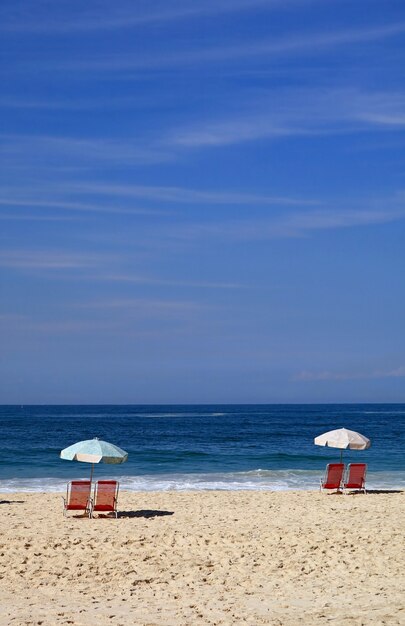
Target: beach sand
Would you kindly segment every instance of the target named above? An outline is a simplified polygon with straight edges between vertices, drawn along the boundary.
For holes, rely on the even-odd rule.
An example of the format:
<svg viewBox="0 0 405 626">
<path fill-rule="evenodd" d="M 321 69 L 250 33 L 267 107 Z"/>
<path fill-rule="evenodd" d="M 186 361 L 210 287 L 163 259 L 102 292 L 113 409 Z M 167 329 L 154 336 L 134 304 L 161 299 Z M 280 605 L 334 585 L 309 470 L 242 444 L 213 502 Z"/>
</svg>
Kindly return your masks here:
<svg viewBox="0 0 405 626">
<path fill-rule="evenodd" d="M 367 495 L 334 495 L 303 492 L 178 492 L 144 493 L 122 492 L 119 498 L 120 519 L 63 518 L 61 497 L 57 494 L 0 494 L 0 625 L 38 625 L 42 624 L 175 626 L 200 624 L 297 625 L 405 625 L 405 579 L 404 570 L 405 493 L 371 493 Z"/>
</svg>

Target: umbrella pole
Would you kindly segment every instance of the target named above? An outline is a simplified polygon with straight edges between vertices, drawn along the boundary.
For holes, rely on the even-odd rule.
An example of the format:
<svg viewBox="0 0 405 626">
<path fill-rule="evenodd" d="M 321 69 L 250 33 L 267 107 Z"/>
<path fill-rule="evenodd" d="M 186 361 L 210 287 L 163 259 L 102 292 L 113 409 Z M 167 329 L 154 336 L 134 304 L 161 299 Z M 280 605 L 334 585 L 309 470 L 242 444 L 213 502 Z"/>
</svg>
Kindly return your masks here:
<svg viewBox="0 0 405 626">
<path fill-rule="evenodd" d="M 90 482 L 92 482 L 93 475 L 94 469 L 94 462 L 93 464 L 92 462 L 91 467 Z"/>
<path fill-rule="evenodd" d="M 344 462 L 343 461 L 343 451 L 344 450 L 340 449 L 340 463 Z M 340 486 L 337 491 L 336 492 L 336 493 L 341 495 L 343 493 L 341 489 L 340 490 Z"/>
</svg>

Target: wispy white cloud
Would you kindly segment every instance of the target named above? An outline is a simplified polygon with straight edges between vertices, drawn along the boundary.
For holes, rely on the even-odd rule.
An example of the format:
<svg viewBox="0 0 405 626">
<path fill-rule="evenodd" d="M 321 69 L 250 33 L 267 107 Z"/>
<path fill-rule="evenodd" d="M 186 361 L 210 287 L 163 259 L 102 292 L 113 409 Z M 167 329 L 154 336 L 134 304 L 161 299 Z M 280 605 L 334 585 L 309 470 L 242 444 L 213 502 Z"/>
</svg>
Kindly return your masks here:
<svg viewBox="0 0 405 626">
<path fill-rule="evenodd" d="M 109 30 L 145 26 L 149 24 L 163 23 L 255 9 L 258 7 L 269 8 L 277 7 L 281 8 L 286 5 L 299 4 L 302 0 L 204 0 L 204 2 L 191 2 L 187 0 L 173 0 L 169 2 L 162 0 L 156 0 L 152 3 L 136 4 L 129 2 L 112 3 L 105 0 L 93 1 L 89 7 L 87 3 L 70 0 L 66 2 L 59 0 L 57 4 L 52 6 L 47 3 L 43 5 L 36 0 L 30 12 L 25 1 L 25 7 L 19 7 L 19 3 L 15 0 L 8 5 L 5 3 L 1 12 L 1 30 L 46 33 L 61 33 L 75 31 Z"/>
<path fill-rule="evenodd" d="M 380 94 L 369 94 L 368 98 L 364 98 L 359 102 L 353 101 L 353 115 L 363 122 L 370 125 L 382 127 L 392 127 L 395 129 L 405 128 L 405 94 Z"/>
<path fill-rule="evenodd" d="M 276 95 L 272 94 L 255 104 L 254 108 L 245 107 L 245 111 L 237 116 L 205 122 L 173 131 L 167 138 L 167 143 L 187 148 L 213 147 L 266 139 L 280 139 L 290 137 L 362 132 L 371 129 L 381 130 L 405 128 L 405 94 L 386 92 L 368 92 L 357 89 L 335 89 L 319 88 L 317 89 L 299 89 L 284 91 L 278 90 Z"/>
<path fill-rule="evenodd" d="M 369 112 L 371 113 L 364 112 L 360 118 L 364 121 L 371 122 L 371 123 L 383 126 L 405 127 L 405 114 L 403 115 L 396 113 L 377 113 Z"/>
<path fill-rule="evenodd" d="M 231 191 L 211 191 L 178 187 L 150 186 L 131 184 L 123 185 L 88 182 L 72 184 L 71 189 L 80 192 L 131 198 L 139 198 L 174 203 L 201 204 L 245 205 L 312 205 L 317 203 L 315 200 L 280 196 L 270 196 Z"/>
<path fill-rule="evenodd" d="M 52 307 L 52 311 L 49 318 L 42 316 L 39 318 L 34 315 L 8 314 L 4 315 L 0 315 L 0 328 L 3 332 L 12 333 L 27 333 L 38 334 L 42 336 L 52 335 L 56 335 L 60 336 L 64 335 L 85 334 L 85 335 L 109 332 L 122 332 L 122 320 L 110 318 L 107 320 L 91 318 L 92 319 L 55 319 L 55 311 Z M 59 311 L 56 315 L 60 315 Z"/>
<path fill-rule="evenodd" d="M 171 247 L 178 252 L 180 246 L 208 240 L 233 242 L 308 237 L 318 232 L 387 224 L 405 219 L 404 197 L 399 193 L 386 197 L 358 199 L 354 206 L 336 206 L 336 202 L 316 200 L 271 197 L 217 192 L 206 192 L 179 188 L 123 186 L 101 186 L 98 190 L 101 194 L 138 194 L 160 202 L 196 204 L 208 207 L 225 204 L 231 208 L 238 205 L 246 207 L 246 217 L 235 218 L 233 210 L 229 216 L 207 211 L 203 217 L 194 215 L 192 211 L 185 213 L 176 212 L 174 216 L 168 210 L 150 211 L 150 216 L 154 217 L 155 213 L 163 214 L 168 219 L 160 222 L 143 220 L 137 241 L 138 251 L 167 250 Z M 0 264 L 12 267 L 74 267 L 79 257 L 50 252 L 11 252 L 0 253 Z M 178 281 L 123 271 L 114 261 L 114 266 L 100 274 L 100 279 L 118 282 L 187 286 L 193 286 L 194 282 Z M 125 234 L 121 233 L 115 243 L 118 247 L 116 261 L 127 259 L 129 239 L 124 250 Z M 87 267 L 102 258 L 85 256 L 81 260 Z M 269 205 L 272 211 L 266 211 L 265 216 L 253 216 L 252 209 L 259 211 Z M 218 287 L 240 287 L 241 285 L 233 283 L 219 283 Z M 97 193 L 97 184 L 90 183 L 88 187 L 88 192 Z M 84 203 L 83 210 L 97 211 L 97 203 L 89 207 Z M 200 286 L 214 287 L 215 283 L 203 281 Z M 110 212 L 111 208 L 100 206 L 100 213 Z M 49 201 L 49 209 L 59 206 L 57 202 Z M 80 201 L 77 206 L 73 203 L 74 211 L 81 211 Z M 61 207 L 70 207 L 70 202 L 60 202 Z M 110 235 L 108 239 L 110 247 L 113 241 Z M 13 219 L 8 212 L 5 219 Z M 131 249 L 133 254 L 133 240 L 131 235 Z M 74 190 L 74 185 L 69 185 L 69 191 Z M 38 202 L 39 207 L 47 203 Z M 41 215 L 37 219 L 47 219 Z M 29 205 L 23 200 L 24 207 Z M 49 213 L 51 220 L 54 213 Z"/>
<path fill-rule="evenodd" d="M 114 315 L 121 313 L 131 317 L 146 318 L 157 318 L 172 319 L 186 316 L 187 317 L 191 314 L 215 309 L 215 305 L 189 300 L 170 300 L 147 298 L 109 298 L 111 299 L 82 303 L 78 304 L 76 308 L 92 310 L 98 313 L 114 311 Z"/>
<path fill-rule="evenodd" d="M 120 271 L 120 267 L 124 266 L 134 258 L 134 250 L 122 250 L 107 254 L 101 252 L 95 253 L 79 253 L 70 251 L 48 250 L 39 250 L 12 249 L 0 251 L 0 267 L 22 271 L 26 273 L 31 271 L 46 273 L 69 271 L 68 276 L 74 277 L 75 281 L 79 280 L 94 284 L 95 282 L 128 285 L 206 290 L 228 290 L 243 289 L 248 287 L 238 282 L 201 280 L 174 278 L 166 278 L 138 273 L 138 274 Z M 104 307 L 115 307 L 126 306 L 128 302 L 134 305 L 143 304 L 144 300 L 113 300 L 103 304 Z M 174 303 L 169 305 L 174 308 Z"/>
<path fill-rule="evenodd" d="M 46 335 L 55 335 L 85 334 L 85 335 L 111 332 L 120 330 L 120 320 L 110 320 L 106 321 L 98 320 L 52 320 L 43 321 L 37 320 L 30 320 L 22 324 L 24 331 L 29 331 L 35 333 L 40 333 Z"/>
<path fill-rule="evenodd" d="M 30 333 L 31 338 L 37 336 L 43 339 L 55 336 L 62 340 L 66 337 L 82 336 L 86 342 L 93 335 L 99 344 L 113 342 L 118 338 L 122 338 L 126 346 L 131 339 L 163 339 L 168 337 L 168 326 L 170 330 L 170 337 L 193 334 L 194 324 L 188 324 L 189 320 L 194 320 L 197 315 L 200 319 L 205 317 L 209 309 L 197 306 L 191 307 L 184 306 L 180 308 L 160 306 L 158 302 L 151 302 L 134 306 L 125 306 L 109 309 L 103 305 L 90 307 L 91 319 L 37 319 L 27 316 L 13 317 L 3 323 L 0 317 L 0 330 L 8 335 L 12 333 Z"/>
<path fill-rule="evenodd" d="M 0 323 L 19 323 L 29 318 L 25 315 L 17 313 L 2 313 L 4 314 L 0 314 Z"/>
<path fill-rule="evenodd" d="M 63 222 L 77 220 L 77 216 L 57 215 L 45 215 L 29 213 L 6 213 L 0 212 L 0 221 L 6 221 L 37 222 Z"/>
<path fill-rule="evenodd" d="M 316 232 L 375 225 L 393 222 L 405 219 L 405 208 L 394 208 L 381 210 L 365 209 L 348 210 L 328 208 L 322 210 L 285 214 L 263 219 L 248 219 L 220 221 L 208 221 L 179 226 L 171 232 L 171 237 L 178 240 L 195 241 L 209 239 L 227 241 L 248 241 L 284 238 L 295 238 L 308 236 Z"/>
<path fill-rule="evenodd" d="M 0 206 L 29 208 L 56 209 L 61 209 L 76 212 L 104 214 L 150 215 L 154 216 L 163 214 L 167 216 L 168 212 L 149 208 L 144 208 L 132 206 L 128 207 L 119 204 L 109 205 L 98 203 L 88 203 L 80 201 L 54 199 L 14 198 L 3 198 L 0 198 Z M 50 219 L 67 219 L 53 215 L 43 216 L 30 215 L 31 219 L 39 219 L 43 220 Z M 9 219 L 19 219 L 19 215 L 9 216 Z M 0 219 L 7 219 L 5 216 L 0 213 Z M 71 191 L 72 187 L 67 187 L 66 192 Z"/>
<path fill-rule="evenodd" d="M 223 61 L 258 56 L 278 56 L 309 52 L 313 54 L 321 54 L 327 49 L 393 37 L 405 33 L 405 21 L 379 26 L 337 30 L 333 32 L 321 33 L 315 32 L 303 35 L 295 34 L 282 37 L 275 39 L 246 44 L 208 49 L 194 53 L 191 57 L 183 62 L 210 61 Z M 173 60 L 181 61 L 174 56 Z M 171 62 L 169 57 L 167 63 Z"/>
<path fill-rule="evenodd" d="M 352 44 L 361 44 L 366 42 L 386 39 L 400 35 L 405 32 L 405 22 L 397 22 L 390 24 L 325 32 L 314 32 L 303 35 L 295 33 L 285 35 L 281 37 L 246 43 L 239 42 L 233 45 L 207 47 L 194 49 L 180 50 L 172 52 L 166 51 L 164 55 L 158 54 L 115 54 L 110 53 L 103 57 L 97 54 L 97 58 L 73 59 L 67 62 L 59 60 L 45 64 L 49 69 L 59 67 L 66 70 L 83 71 L 124 71 L 192 66 L 200 64 L 232 62 L 257 57 L 267 59 L 293 56 L 299 54 L 319 55 L 331 50 Z"/>
<path fill-rule="evenodd" d="M 7 168 L 45 168 L 53 169 L 74 167 L 83 173 L 83 168 L 94 169 L 144 165 L 158 165 L 180 159 L 186 150 L 211 148 L 256 141 L 287 139 L 291 137 L 306 137 L 347 133 L 357 133 L 371 130 L 384 131 L 405 129 L 405 94 L 400 92 L 364 91 L 357 89 L 330 89 L 320 87 L 311 89 L 289 89 L 263 95 L 253 102 L 240 102 L 240 113 L 232 116 L 232 111 L 226 116 L 211 120 L 204 120 L 170 130 L 166 129 L 136 138 L 119 139 L 97 138 L 84 138 L 43 135 L 0 135 L 3 158 L 7 160 Z M 222 192 L 211 192 L 159 186 L 96 184 L 84 182 L 71 185 L 77 190 L 120 197 L 142 198 L 172 202 L 232 204 L 302 204 L 294 198 L 272 197 L 261 197 L 257 194 Z M 137 208 L 112 207 L 110 211 L 135 212 Z M 63 200 L 66 209 L 80 209 L 78 201 L 68 206 L 68 201 Z M 81 210 L 93 210 L 89 204 L 82 203 Z"/>
<path fill-rule="evenodd" d="M 314 211 L 306 213 L 296 213 L 281 219 L 279 225 L 284 228 L 286 233 L 297 234 L 304 234 L 308 231 L 325 230 L 340 228 L 349 228 L 359 226 L 387 223 L 405 218 L 405 208 L 399 209 L 388 209 L 384 207 L 384 209 L 378 210 L 371 209 L 353 210 L 334 210 Z"/>
<path fill-rule="evenodd" d="M 247 288 L 246 285 L 242 285 L 241 283 L 229 282 L 221 282 L 181 280 L 156 278 L 156 277 L 127 274 L 114 274 L 99 274 L 98 276 L 94 276 L 95 279 L 111 282 L 124 283 L 130 283 L 144 285 L 171 287 L 180 287 L 202 289 L 243 289 Z"/>
<path fill-rule="evenodd" d="M 297 120 L 278 119 L 272 112 L 265 114 L 248 114 L 241 117 L 199 124 L 198 126 L 176 131 L 168 138 L 167 142 L 185 148 L 218 147 L 258 140 L 271 139 L 279 139 L 291 137 L 316 135 L 324 133 L 325 129 L 321 130 L 319 123 L 312 127 L 308 124 L 309 120 L 303 120 L 301 115 L 301 128 Z M 336 128 L 331 132 L 337 132 Z"/>
<path fill-rule="evenodd" d="M 297 374 L 293 380 L 302 381 L 314 382 L 319 381 L 335 381 L 360 380 L 394 378 L 401 378 L 405 377 L 405 366 L 400 366 L 391 370 L 377 370 L 369 372 L 335 372 L 327 370 L 316 372 L 305 370 Z"/>
<path fill-rule="evenodd" d="M 123 164 L 144 164 L 159 163 L 170 160 L 172 156 L 167 149 L 136 139 L 82 138 L 46 135 L 8 135 L 2 134 L 0 138 L 3 158 L 11 165 L 18 163 L 24 164 L 32 162 L 36 165 L 43 163 L 47 165 L 57 163 L 65 165 L 70 163 L 81 164 L 119 166 Z"/>
<path fill-rule="evenodd" d="M 0 267 L 4 267 L 17 269 L 42 270 L 80 270 L 98 265 L 103 257 L 101 255 L 81 253 L 71 253 L 67 252 L 43 250 L 34 251 L 11 249 L 13 250 L 4 250 L 0 251 Z"/>
<path fill-rule="evenodd" d="M 45 98 L 40 99 L 30 98 L 26 94 L 16 95 L 4 95 L 0 96 L 0 107 L 6 109 L 24 109 L 58 111 L 76 111 L 80 112 L 93 111 L 138 110 L 147 107 L 151 109 L 162 106 L 163 98 L 163 93 L 157 103 L 156 98 L 147 94 L 138 94 L 135 96 L 113 96 L 103 93 L 102 95 L 98 93 L 92 97 L 84 98 L 77 94 L 63 98 L 49 95 Z M 165 94 L 164 98 L 168 105 L 174 103 L 176 99 L 175 94 Z"/>
</svg>

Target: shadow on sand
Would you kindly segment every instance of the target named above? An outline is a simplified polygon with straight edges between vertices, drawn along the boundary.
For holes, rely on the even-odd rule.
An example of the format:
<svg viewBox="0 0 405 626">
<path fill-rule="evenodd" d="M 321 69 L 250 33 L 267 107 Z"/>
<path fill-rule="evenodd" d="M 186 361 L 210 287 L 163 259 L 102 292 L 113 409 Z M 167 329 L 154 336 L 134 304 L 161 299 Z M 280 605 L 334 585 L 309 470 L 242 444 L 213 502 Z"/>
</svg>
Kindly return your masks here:
<svg viewBox="0 0 405 626">
<path fill-rule="evenodd" d="M 3 504 L 12 504 L 21 503 L 25 503 L 25 501 L 19 500 L 12 500 L 14 501 L 6 500 L 0 500 L 0 505 Z"/>
<path fill-rule="evenodd" d="M 122 511 L 118 512 L 118 518 L 152 518 L 156 517 L 173 515 L 174 513 L 173 511 L 157 510 L 140 510 L 136 511 Z"/>
<path fill-rule="evenodd" d="M 375 489 L 367 489 L 367 493 L 365 494 L 364 493 L 364 492 L 360 490 L 356 490 L 350 491 L 344 494 L 342 493 L 344 492 L 336 492 L 332 494 L 327 494 L 330 495 L 353 495 L 351 496 L 359 495 L 366 495 L 387 494 L 396 494 L 403 493 L 403 490 Z"/>
<path fill-rule="evenodd" d="M 367 489 L 367 495 L 380 494 L 396 494 L 401 493 L 404 491 L 399 489 L 394 490 L 386 489 Z"/>
<path fill-rule="evenodd" d="M 354 490 L 343 493 L 343 491 L 336 491 L 326 495 L 330 496 L 343 495 L 347 496 L 364 495 L 388 494 L 396 494 L 403 493 L 403 490 L 397 489 L 367 489 L 366 494 L 361 490 Z"/>
</svg>

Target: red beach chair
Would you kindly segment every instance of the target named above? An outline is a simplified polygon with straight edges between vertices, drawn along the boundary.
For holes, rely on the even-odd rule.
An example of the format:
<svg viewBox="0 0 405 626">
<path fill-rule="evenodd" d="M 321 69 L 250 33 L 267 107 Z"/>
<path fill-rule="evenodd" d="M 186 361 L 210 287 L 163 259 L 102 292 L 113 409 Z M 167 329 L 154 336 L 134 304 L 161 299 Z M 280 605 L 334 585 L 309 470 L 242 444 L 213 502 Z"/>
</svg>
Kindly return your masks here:
<svg viewBox="0 0 405 626">
<path fill-rule="evenodd" d="M 83 481 L 74 480 L 69 482 L 67 488 L 67 498 L 63 498 L 64 504 L 63 514 L 66 518 L 67 511 L 82 511 L 90 516 L 90 508 L 91 500 L 90 496 L 91 490 L 91 481 L 87 480 Z"/>
<path fill-rule="evenodd" d="M 331 463 L 327 465 L 324 478 L 321 481 L 320 486 L 320 490 L 324 489 L 329 490 L 335 490 L 339 493 L 341 485 L 343 476 L 344 468 L 345 467 L 343 463 Z"/>
<path fill-rule="evenodd" d="M 94 512 L 113 513 L 117 519 L 118 514 L 117 511 L 117 504 L 119 485 L 118 481 L 108 480 L 100 480 L 96 482 L 94 492 L 94 499 L 91 506 L 91 512 L 90 516 L 92 517 Z"/>
<path fill-rule="evenodd" d="M 352 463 L 348 465 L 347 473 L 343 485 L 343 490 L 358 490 L 362 491 L 366 494 L 365 484 L 365 480 L 367 468 L 367 465 L 363 463 Z"/>
</svg>

